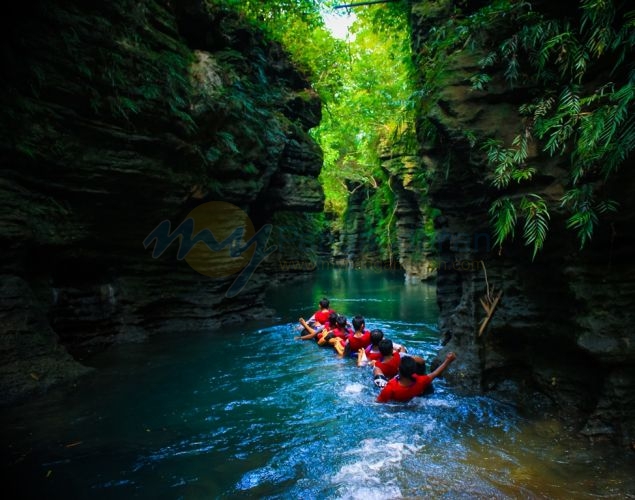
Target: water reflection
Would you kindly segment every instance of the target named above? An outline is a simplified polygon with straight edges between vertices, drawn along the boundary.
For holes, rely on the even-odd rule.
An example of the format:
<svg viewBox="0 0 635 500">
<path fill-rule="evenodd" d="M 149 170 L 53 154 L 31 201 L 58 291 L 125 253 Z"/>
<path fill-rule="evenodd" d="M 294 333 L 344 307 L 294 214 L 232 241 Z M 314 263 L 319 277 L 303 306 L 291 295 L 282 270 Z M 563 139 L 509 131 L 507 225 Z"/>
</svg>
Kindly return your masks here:
<svg viewBox="0 0 635 500">
<path fill-rule="evenodd" d="M 322 271 L 313 275 L 295 287 L 292 294 L 287 293 L 287 287 L 283 286 L 270 293 L 270 304 L 280 313 L 283 320 L 294 321 L 301 315 L 310 315 L 315 309 L 319 300 L 323 297 L 329 297 L 333 308 L 349 317 L 358 314 L 368 317 L 379 318 L 385 321 L 412 321 L 429 324 L 433 330 L 438 316 L 436 301 L 436 289 L 434 283 L 404 284 L 403 272 L 380 272 L 369 270 L 346 269 Z"/>
</svg>

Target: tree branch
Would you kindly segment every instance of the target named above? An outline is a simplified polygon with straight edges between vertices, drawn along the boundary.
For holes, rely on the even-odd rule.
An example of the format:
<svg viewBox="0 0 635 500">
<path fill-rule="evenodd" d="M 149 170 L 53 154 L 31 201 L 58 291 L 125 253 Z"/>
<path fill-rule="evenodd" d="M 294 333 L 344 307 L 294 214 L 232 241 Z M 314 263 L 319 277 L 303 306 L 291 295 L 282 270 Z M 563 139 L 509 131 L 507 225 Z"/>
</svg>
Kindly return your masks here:
<svg viewBox="0 0 635 500">
<path fill-rule="evenodd" d="M 347 8 L 358 6 L 385 3 L 394 3 L 399 1 L 401 0 L 368 0 L 368 1 L 356 3 L 337 5 L 333 7 L 334 9 Z"/>
</svg>

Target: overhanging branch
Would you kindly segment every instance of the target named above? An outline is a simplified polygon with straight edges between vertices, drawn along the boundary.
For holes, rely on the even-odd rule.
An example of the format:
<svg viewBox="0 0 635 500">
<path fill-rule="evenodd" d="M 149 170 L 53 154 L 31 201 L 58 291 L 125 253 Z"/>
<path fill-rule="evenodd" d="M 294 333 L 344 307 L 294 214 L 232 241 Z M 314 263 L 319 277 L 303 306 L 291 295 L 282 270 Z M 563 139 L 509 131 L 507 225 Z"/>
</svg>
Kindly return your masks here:
<svg viewBox="0 0 635 500">
<path fill-rule="evenodd" d="M 347 8 L 351 8 L 351 7 L 367 5 L 385 3 L 394 3 L 399 1 L 401 0 L 368 0 L 368 1 L 356 3 L 337 5 L 333 7 L 334 9 Z"/>
</svg>

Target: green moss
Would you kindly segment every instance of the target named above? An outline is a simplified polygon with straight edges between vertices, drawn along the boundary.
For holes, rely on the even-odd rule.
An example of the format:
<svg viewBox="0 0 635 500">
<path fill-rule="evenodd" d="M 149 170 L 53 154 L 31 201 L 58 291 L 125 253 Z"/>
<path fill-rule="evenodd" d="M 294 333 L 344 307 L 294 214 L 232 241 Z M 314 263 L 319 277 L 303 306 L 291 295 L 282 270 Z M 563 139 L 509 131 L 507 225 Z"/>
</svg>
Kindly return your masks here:
<svg viewBox="0 0 635 500">
<path fill-rule="evenodd" d="M 11 40 L 4 62 L 12 76 L 3 83 L 2 104 L 8 119 L 2 123 L 3 132 L 12 139 L 18 150 L 31 157 L 44 157 L 48 155 L 46 124 L 58 119 L 48 102 L 66 102 L 69 106 L 101 120 L 111 120 L 125 128 L 152 127 L 151 123 L 141 123 L 143 116 L 158 108 L 167 108 L 162 122 L 180 122 L 186 130 L 192 130 L 194 124 L 187 111 L 189 91 L 188 70 L 192 55 L 186 45 L 178 43 L 173 18 L 154 1 L 136 2 L 120 0 L 92 9 L 80 3 L 36 4 L 28 17 L 15 18 L 16 30 L 23 32 Z M 153 24 L 167 30 L 162 33 Z"/>
</svg>

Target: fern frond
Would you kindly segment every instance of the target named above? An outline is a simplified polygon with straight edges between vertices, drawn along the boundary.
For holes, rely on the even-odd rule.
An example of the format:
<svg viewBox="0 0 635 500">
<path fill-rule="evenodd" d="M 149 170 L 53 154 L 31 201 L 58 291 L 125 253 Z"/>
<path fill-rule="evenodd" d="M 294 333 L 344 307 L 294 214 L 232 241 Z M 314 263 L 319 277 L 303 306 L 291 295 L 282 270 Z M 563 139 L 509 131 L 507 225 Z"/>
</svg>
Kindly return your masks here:
<svg viewBox="0 0 635 500">
<path fill-rule="evenodd" d="M 583 249 L 586 243 L 591 240 L 595 226 L 597 225 L 598 219 L 596 213 L 588 206 L 584 206 L 581 210 L 573 214 L 567 221 L 567 228 L 572 229 L 576 229 L 580 245 L 580 249 Z"/>
<path fill-rule="evenodd" d="M 520 204 L 520 208 L 525 219 L 523 236 L 526 246 L 533 246 L 532 259 L 534 259 L 539 251 L 543 246 L 547 236 L 548 228 L 548 223 L 550 216 L 546 203 L 539 195 L 531 194 L 526 197 L 523 197 Z"/>
<path fill-rule="evenodd" d="M 489 210 L 490 219 L 494 229 L 495 245 L 501 246 L 502 244 L 508 237 L 513 239 L 517 217 L 516 209 L 512 201 L 508 198 L 504 197 L 494 201 Z"/>
</svg>

